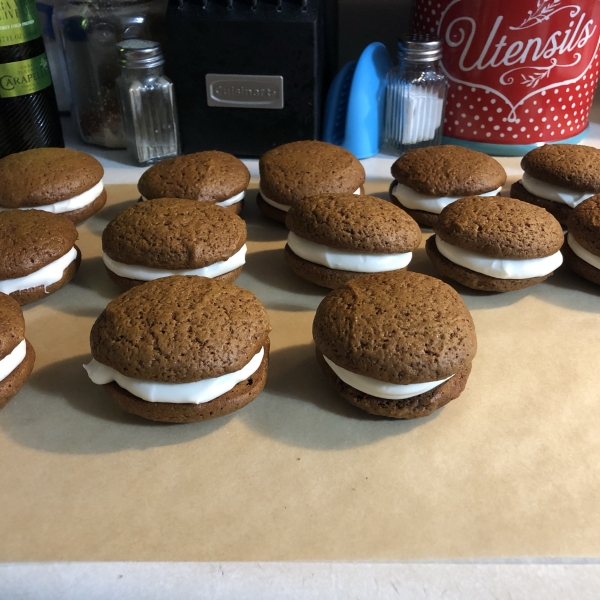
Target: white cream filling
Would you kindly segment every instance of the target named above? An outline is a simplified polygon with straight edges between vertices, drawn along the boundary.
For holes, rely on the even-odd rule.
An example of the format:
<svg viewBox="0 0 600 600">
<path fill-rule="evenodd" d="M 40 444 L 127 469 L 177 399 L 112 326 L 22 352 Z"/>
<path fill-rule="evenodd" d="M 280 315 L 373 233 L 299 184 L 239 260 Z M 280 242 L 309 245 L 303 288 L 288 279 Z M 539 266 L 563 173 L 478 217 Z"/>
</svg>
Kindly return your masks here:
<svg viewBox="0 0 600 600">
<path fill-rule="evenodd" d="M 428 382 L 409 384 L 394 384 L 381 381 L 351 372 L 335 364 L 323 354 L 325 360 L 339 378 L 345 383 L 358 390 L 373 396 L 385 399 L 399 400 L 413 397 L 427 392 L 442 384 L 453 376 L 440 380 Z"/>
<path fill-rule="evenodd" d="M 0 361 L 0 381 L 2 381 L 12 373 L 23 361 L 26 355 L 26 343 L 23 339 L 7 356 Z"/>
<path fill-rule="evenodd" d="M 104 188 L 103 182 L 102 180 L 90 189 L 80 194 L 69 199 L 46 205 L 26 207 L 21 207 L 20 210 L 41 210 L 52 213 L 58 214 L 73 211 L 84 207 L 92 203 L 102 192 Z M 9 208 L 0 208 L 0 211 L 13 210 Z"/>
<path fill-rule="evenodd" d="M 567 242 L 570 247 L 575 254 L 584 261 L 597 269 L 600 269 L 600 256 L 595 255 L 590 252 L 581 246 L 574 238 L 570 232 L 567 237 Z"/>
<path fill-rule="evenodd" d="M 248 246 L 244 244 L 241 249 L 225 261 L 220 261 L 204 267 L 195 269 L 190 269 L 172 270 L 155 268 L 138 265 L 125 264 L 111 259 L 108 255 L 103 252 L 102 257 L 104 263 L 109 270 L 121 277 L 144 281 L 148 281 L 174 275 L 193 275 L 210 278 L 216 277 L 232 271 L 245 264 L 245 258 Z"/>
<path fill-rule="evenodd" d="M 0 292 L 7 294 L 17 291 L 24 290 L 42 285 L 46 288 L 61 279 L 65 270 L 77 257 L 77 251 L 74 246 L 64 255 L 55 261 L 25 276 L 19 278 L 0 280 Z"/>
<path fill-rule="evenodd" d="M 224 394 L 232 389 L 239 383 L 251 377 L 260 367 L 264 354 L 264 347 L 240 370 L 219 377 L 211 378 L 195 382 L 174 384 L 143 380 L 125 376 L 114 369 L 93 359 L 88 365 L 83 365 L 93 383 L 103 385 L 114 381 L 121 387 L 139 398 L 149 402 L 161 402 L 181 404 L 200 404 L 208 402 Z"/>
<path fill-rule="evenodd" d="M 582 192 L 550 184 L 532 177 L 524 172 L 521 182 L 524 188 L 532 194 L 544 199 L 568 205 L 569 207 L 574 208 L 583 201 L 595 195 L 595 193 Z"/>
<path fill-rule="evenodd" d="M 412 252 L 391 254 L 377 253 L 367 254 L 363 253 L 337 249 L 313 242 L 300 237 L 290 231 L 287 241 L 290 248 L 296 255 L 306 260 L 332 269 L 366 273 L 373 273 L 396 270 L 406 267 L 412 258 Z"/>
<path fill-rule="evenodd" d="M 552 272 L 562 264 L 563 258 L 560 251 L 546 257 L 531 259 L 507 259 L 490 257 L 454 246 L 445 242 L 436 235 L 435 240 L 437 248 L 444 257 L 456 264 L 476 272 L 500 279 L 525 279 L 544 276 Z"/>
<path fill-rule="evenodd" d="M 242 192 L 222 201 L 216 203 L 217 206 L 226 207 L 230 206 L 239 202 L 243 199 L 245 194 L 245 190 Z"/>
<path fill-rule="evenodd" d="M 292 206 L 281 204 L 267 197 L 261 189 L 259 183 L 259 192 L 264 201 L 274 207 L 285 212 L 289 211 Z M 361 188 L 359 188 L 352 193 L 355 195 L 361 195 Z"/>
<path fill-rule="evenodd" d="M 243 191 L 229 198 L 219 202 L 214 203 L 218 206 L 227 207 L 239 202 L 244 198 L 245 194 L 245 189 Z M 140 196 L 143 201 L 147 201 L 148 199 L 142 195 Z"/>
<path fill-rule="evenodd" d="M 450 197 L 438 197 L 418 192 L 409 187 L 399 183 L 392 188 L 392 194 L 404 207 L 414 210 L 419 210 L 439 215 L 444 208 L 464 196 Z M 495 196 L 503 189 L 500 187 L 489 192 L 481 193 L 475 195 L 482 196 Z"/>
</svg>

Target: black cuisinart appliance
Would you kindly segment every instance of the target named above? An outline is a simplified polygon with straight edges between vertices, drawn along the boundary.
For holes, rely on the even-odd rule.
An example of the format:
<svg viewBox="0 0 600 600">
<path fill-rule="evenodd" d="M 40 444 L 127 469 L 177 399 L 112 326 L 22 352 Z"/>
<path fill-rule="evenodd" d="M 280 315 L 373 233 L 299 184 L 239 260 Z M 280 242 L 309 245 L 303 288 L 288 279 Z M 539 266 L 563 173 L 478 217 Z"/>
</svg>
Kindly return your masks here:
<svg viewBox="0 0 600 600">
<path fill-rule="evenodd" d="M 290 141 L 319 138 L 325 93 L 336 69 L 337 47 L 337 0 L 169 0 L 167 15 L 167 74 L 174 81 L 183 153 L 214 149 L 226 151 L 239 156 L 259 156 L 268 149 Z"/>
</svg>

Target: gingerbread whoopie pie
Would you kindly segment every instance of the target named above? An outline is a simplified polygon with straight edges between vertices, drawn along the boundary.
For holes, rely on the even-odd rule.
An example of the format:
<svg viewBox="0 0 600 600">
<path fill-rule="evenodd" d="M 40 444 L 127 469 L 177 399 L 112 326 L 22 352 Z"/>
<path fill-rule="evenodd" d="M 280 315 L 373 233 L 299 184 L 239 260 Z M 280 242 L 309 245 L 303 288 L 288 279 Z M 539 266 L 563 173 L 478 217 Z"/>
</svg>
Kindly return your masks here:
<svg viewBox="0 0 600 600">
<path fill-rule="evenodd" d="M 0 212 L 0 292 L 11 296 L 21 305 L 28 304 L 43 298 L 65 286 L 74 276 L 78 269 L 81 261 L 81 254 L 75 243 L 78 237 L 77 229 L 69 217 L 38 210 L 14 210 Z"/>
<path fill-rule="evenodd" d="M 242 210 L 245 192 L 250 180 L 250 173 L 242 161 L 230 154 L 216 150 L 192 153 L 166 159 L 154 165 L 144 172 L 137 185 L 142 200 L 162 198 L 179 198 L 195 200 L 205 203 L 215 204 L 239 214 Z"/>
<path fill-rule="evenodd" d="M 25 324 L 22 310 L 17 301 L 5 294 L 0 293 L 0 410 L 16 395 L 21 388 L 33 369 L 35 358 L 34 349 L 25 337 Z"/>
<path fill-rule="evenodd" d="M 522 178 L 511 186 L 510 196 L 543 208 L 550 212 L 565 227 L 569 216 L 575 207 L 588 198 L 600 192 L 600 150 L 589 146 L 569 144 L 546 144 L 529 152 L 523 157 L 521 164 L 524 174 Z"/>
<path fill-rule="evenodd" d="M 165 198 L 138 203 L 119 213 L 107 226 L 102 235 L 103 260 L 109 276 L 120 288 L 127 290 L 146 281 L 174 275 L 195 275 L 233 282 L 240 273 L 245 262 L 246 250 L 246 226 L 244 221 L 233 212 L 222 207 L 190 200 Z"/>
<path fill-rule="evenodd" d="M 90 337 L 92 360 L 85 368 L 94 383 L 103 385 L 112 399 L 126 411 L 154 421 L 185 423 L 206 420 L 225 415 L 241 408 L 258 396 L 266 383 L 269 348 L 269 321 L 265 308 L 251 292 L 221 281 L 195 276 L 174 276 L 154 280 L 135 287 L 110 302 L 93 325 Z"/>
<path fill-rule="evenodd" d="M 102 179 L 104 172 L 102 165 L 93 157 L 83 152 L 62 148 L 37 148 L 9 155 L 0 159 L 0 212 L 15 209 L 36 209 L 65 216 L 77 225 L 104 207 L 107 198 Z"/>
<path fill-rule="evenodd" d="M 504 292 L 522 289 L 544 281 L 563 263 L 560 249 L 563 243 L 562 229 L 560 224 L 548 211 L 512 198 L 501 197 L 489 198 L 484 202 L 479 197 L 468 197 L 459 200 L 443 209 L 434 228 L 434 235 L 427 240 L 426 249 L 428 255 L 440 274 L 473 289 L 485 291 Z"/>
<path fill-rule="evenodd" d="M 365 171 L 359 160 L 346 149 L 322 141 L 299 141 L 282 145 L 266 152 L 259 160 L 260 181 L 257 202 L 259 208 L 264 215 L 285 224 L 286 212 L 300 200 L 306 197 L 326 193 L 347 193 L 362 194 L 365 180 Z"/>
<path fill-rule="evenodd" d="M 585 200 L 573 209 L 567 222 L 568 230 L 565 243 L 562 248 L 565 264 L 571 270 L 593 283 L 600 284 L 600 194 Z"/>
<path fill-rule="evenodd" d="M 394 178 L 389 191 L 391 200 L 406 211 L 416 222 L 425 227 L 433 227 L 442 209 L 461 197 L 472 196 L 497 196 L 506 181 L 506 173 L 498 161 L 483 153 L 462 147 L 450 145 L 442 145 L 416 149 L 408 152 L 396 160 L 391 167 L 391 173 Z"/>
<path fill-rule="evenodd" d="M 286 225 L 290 231 L 285 249 L 285 260 L 298 276 L 325 287 L 336 288 L 353 278 L 365 273 L 405 270 L 412 257 L 412 252 L 418 247 L 421 240 L 421 232 L 416 222 L 403 211 L 389 202 L 372 196 L 359 196 L 347 194 L 323 194 L 302 199 L 292 206 L 287 214 Z"/>
<path fill-rule="evenodd" d="M 401 419 L 407 419 L 425 416 L 459 396 L 465 387 L 477 345 L 474 326 L 470 313 L 459 295 L 449 286 L 438 279 L 412 272 L 406 271 L 363 275 L 352 280 L 327 295 L 318 307 L 313 324 L 313 335 L 319 364 L 337 392 L 350 403 L 372 414 Z"/>
</svg>

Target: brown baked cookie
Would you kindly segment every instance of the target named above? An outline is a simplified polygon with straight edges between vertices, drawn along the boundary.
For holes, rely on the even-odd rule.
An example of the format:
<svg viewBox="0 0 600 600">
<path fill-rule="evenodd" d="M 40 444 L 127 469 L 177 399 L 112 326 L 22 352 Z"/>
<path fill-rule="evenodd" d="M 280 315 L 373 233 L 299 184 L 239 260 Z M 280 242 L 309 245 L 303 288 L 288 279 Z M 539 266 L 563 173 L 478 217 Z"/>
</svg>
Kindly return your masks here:
<svg viewBox="0 0 600 600">
<path fill-rule="evenodd" d="M 76 224 L 81 222 L 101 209 L 106 201 L 106 193 L 102 185 L 103 167 L 96 159 L 85 153 L 75 150 L 60 148 L 37 148 L 9 155 L 0 160 L 0 209 L 20 209 L 33 208 L 63 215 Z"/>
<path fill-rule="evenodd" d="M 268 357 L 270 324 L 265 309 L 252 293 L 232 285 L 205 278 L 174 276 L 147 282 L 126 292 L 110 303 L 94 323 L 90 338 L 93 361 L 87 368 L 91 378 L 98 383 L 109 384 L 112 397 L 118 390 L 118 402 L 128 410 L 149 418 L 179 422 L 205 419 L 227 413 L 248 403 L 263 389 L 266 372 L 266 359 L 260 357 L 261 350 Z M 250 368 L 251 372 L 198 407 L 192 397 L 187 402 L 188 387 L 176 387 L 152 396 L 160 406 L 142 409 L 118 388 L 128 389 L 130 394 L 135 394 L 129 386 L 148 383 L 167 384 L 189 384 L 222 377 Z M 105 367 L 110 367 L 108 378 L 95 378 L 91 372 L 107 373 Z M 174 395 L 180 394 L 179 401 L 168 402 Z M 154 403 L 137 396 L 140 402 Z M 198 405 L 205 402 L 197 398 Z"/>
<path fill-rule="evenodd" d="M 436 236 L 431 236 L 426 245 L 426 250 L 432 261 L 442 274 L 474 289 L 489 291 L 511 291 L 528 287 L 546 279 L 562 263 L 559 251 L 563 242 L 561 225 L 547 211 L 511 198 L 495 197 L 483 202 L 477 197 L 468 197 L 459 200 L 444 208 L 434 229 Z"/>
<path fill-rule="evenodd" d="M 600 150 L 589 146 L 570 144 L 547 144 L 534 149 L 525 154 L 521 162 L 521 167 L 524 172 L 537 179 L 560 187 L 583 192 L 600 193 Z"/>
<path fill-rule="evenodd" d="M 352 153 L 338 146 L 318 141 L 299 141 L 282 145 L 267 152 L 259 159 L 260 183 L 260 192 L 257 198 L 258 206 L 265 215 L 283 222 L 287 208 L 305 197 L 326 193 L 353 193 L 362 189 L 365 179 L 365 173 L 361 163 Z M 265 205 L 275 210 L 265 209 Z"/>
<path fill-rule="evenodd" d="M 75 244 L 78 235 L 74 224 L 65 216 L 37 210 L 14 210 L 0 212 L 0 292 L 7 293 L 13 297 L 22 305 L 41 299 L 64 286 L 75 274 L 79 266 L 81 258 L 79 251 Z"/>
<path fill-rule="evenodd" d="M 391 168 L 391 173 L 394 178 L 389 191 L 391 200 L 402 208 L 422 226 L 433 227 L 443 204 L 447 204 L 447 199 L 435 207 L 430 204 L 435 198 L 446 199 L 458 198 L 467 196 L 496 194 L 498 189 L 506 182 L 506 174 L 502 166 L 495 159 L 485 154 L 459 146 L 444 145 L 427 147 L 409 151 L 394 162 Z"/>
<path fill-rule="evenodd" d="M 391 173 L 396 181 L 420 193 L 438 197 L 451 196 L 470 196 L 492 191 L 506 183 L 506 173 L 498 161 L 483 153 L 459 146 L 442 145 L 421 148 L 407 152 L 392 164 Z"/>
<path fill-rule="evenodd" d="M 102 236 L 103 258 L 112 280 L 125 289 L 149 280 L 176 274 L 218 277 L 222 280 L 231 282 L 237 277 L 245 260 L 246 226 L 244 221 L 234 213 L 218 206 L 185 199 L 163 198 L 135 204 L 118 214 L 106 227 Z"/>
<path fill-rule="evenodd" d="M 600 284 L 600 193 L 584 201 L 572 210 L 568 223 L 568 232 L 562 251 L 566 265 L 576 273 L 594 283 Z"/>
<path fill-rule="evenodd" d="M 350 402 L 371 413 L 398 418 L 411 418 L 425 415 L 458 395 L 463 388 L 477 345 L 473 322 L 469 312 L 459 295 L 449 286 L 437 279 L 420 274 L 406 271 L 364 275 L 329 293 L 318 307 L 313 324 L 313 334 L 320 362 L 326 374 L 335 384 L 336 389 Z"/>
<path fill-rule="evenodd" d="M 565 226 L 572 210 L 587 197 L 600 192 L 600 150 L 589 146 L 569 144 L 546 144 L 527 153 L 520 162 L 525 176 L 511 187 L 511 196 L 546 209 Z M 566 201 L 565 194 L 572 197 Z"/>
<path fill-rule="evenodd" d="M 219 151 L 204 151 L 166 159 L 148 169 L 141 177 L 138 183 L 138 189 L 143 199 L 172 198 L 183 198 L 219 205 L 238 214 L 241 210 L 243 203 L 243 195 L 250 181 L 250 174 L 244 163 L 231 154 Z"/>
<path fill-rule="evenodd" d="M 350 279 L 367 272 L 404 270 L 421 240 L 421 233 L 417 224 L 407 214 L 390 203 L 372 196 L 360 196 L 347 194 L 321 194 L 299 200 L 287 213 L 286 224 L 290 231 L 285 252 L 286 260 L 297 275 L 325 287 L 336 288 Z"/>
<path fill-rule="evenodd" d="M 8 403 L 20 389 L 32 371 L 35 358 L 35 353 L 32 346 L 25 338 L 25 324 L 22 311 L 17 301 L 5 294 L 0 293 L 0 410 Z"/>
</svg>

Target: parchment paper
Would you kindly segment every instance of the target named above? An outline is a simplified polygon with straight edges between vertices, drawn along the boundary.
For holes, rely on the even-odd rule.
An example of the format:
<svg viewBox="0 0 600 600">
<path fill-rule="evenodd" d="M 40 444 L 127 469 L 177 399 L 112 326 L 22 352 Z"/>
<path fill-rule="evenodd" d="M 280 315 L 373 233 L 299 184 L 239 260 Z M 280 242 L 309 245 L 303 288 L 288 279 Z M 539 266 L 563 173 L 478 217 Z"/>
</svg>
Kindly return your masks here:
<svg viewBox="0 0 600 600">
<path fill-rule="evenodd" d="M 27 335 L 38 353 L 35 370 L 24 388 L 0 414 L 0 561 L 94 560 L 195 561 L 277 560 L 367 560 L 600 555 L 600 492 L 600 289 L 562 269 L 545 283 L 522 291 L 495 295 L 472 291 L 455 284 L 475 318 L 479 347 L 467 388 L 461 397 L 427 418 L 404 422 L 372 417 L 346 404 L 328 385 L 316 362 L 311 335 L 313 313 L 327 291 L 295 277 L 283 260 L 285 228 L 260 216 L 250 192 L 243 215 L 248 221 L 250 254 L 237 284 L 253 291 L 267 307 L 272 323 L 270 371 L 266 389 L 252 404 L 228 417 L 191 425 L 154 424 L 122 412 L 86 374 L 81 365 L 90 359 L 88 337 L 94 319 L 118 292 L 105 273 L 100 257 L 100 236 L 105 224 L 137 196 L 133 185 L 108 186 L 109 204 L 100 214 L 79 227 L 83 263 L 74 281 L 57 293 L 25 309 Z M 435 275 L 423 248 L 416 253 L 409 269 Z M 389 179 L 370 181 L 366 191 L 386 196 Z"/>
</svg>

